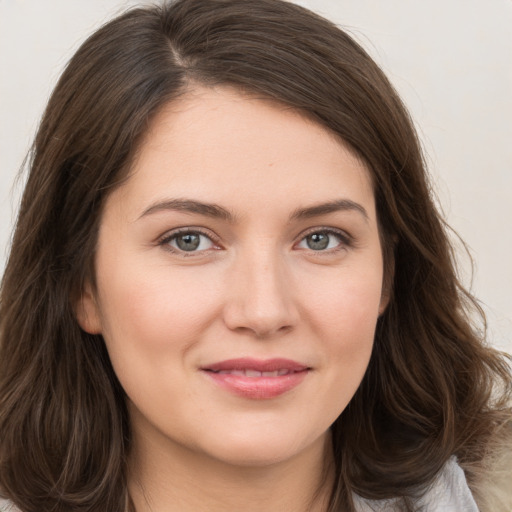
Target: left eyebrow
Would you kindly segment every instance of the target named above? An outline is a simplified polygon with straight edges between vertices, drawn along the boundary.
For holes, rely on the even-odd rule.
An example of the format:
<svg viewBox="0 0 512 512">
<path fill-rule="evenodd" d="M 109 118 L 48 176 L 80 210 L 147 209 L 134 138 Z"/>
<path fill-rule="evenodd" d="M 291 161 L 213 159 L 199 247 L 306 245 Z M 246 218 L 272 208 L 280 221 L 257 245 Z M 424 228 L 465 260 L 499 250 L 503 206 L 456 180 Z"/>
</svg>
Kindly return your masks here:
<svg viewBox="0 0 512 512">
<path fill-rule="evenodd" d="M 303 208 L 300 208 L 294 211 L 290 217 L 290 220 L 298 220 L 307 219 L 339 211 L 354 211 L 360 213 L 364 218 L 366 222 L 370 219 L 365 208 L 360 204 L 348 199 L 340 199 Z"/>
</svg>

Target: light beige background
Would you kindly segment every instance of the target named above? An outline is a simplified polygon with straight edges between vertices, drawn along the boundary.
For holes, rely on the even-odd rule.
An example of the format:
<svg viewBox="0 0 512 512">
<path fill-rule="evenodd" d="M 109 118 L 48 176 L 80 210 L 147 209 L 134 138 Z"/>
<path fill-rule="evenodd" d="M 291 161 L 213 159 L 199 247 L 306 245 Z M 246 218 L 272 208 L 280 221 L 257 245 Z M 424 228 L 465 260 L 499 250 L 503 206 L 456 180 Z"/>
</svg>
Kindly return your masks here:
<svg viewBox="0 0 512 512">
<path fill-rule="evenodd" d="M 512 0 L 296 0 L 300 4 L 317 11 L 350 31 L 367 49 L 387 73 L 409 107 L 420 132 L 439 199 L 448 220 L 468 244 L 477 264 L 472 278 L 467 258 L 461 254 L 463 280 L 481 299 L 489 318 L 491 342 L 512 354 Z M 29 147 L 47 98 L 65 63 L 87 35 L 110 17 L 139 2 L 126 0 L 0 0 L 0 273 L 4 266 L 12 224 L 22 186 L 14 186 L 15 175 Z"/>
</svg>

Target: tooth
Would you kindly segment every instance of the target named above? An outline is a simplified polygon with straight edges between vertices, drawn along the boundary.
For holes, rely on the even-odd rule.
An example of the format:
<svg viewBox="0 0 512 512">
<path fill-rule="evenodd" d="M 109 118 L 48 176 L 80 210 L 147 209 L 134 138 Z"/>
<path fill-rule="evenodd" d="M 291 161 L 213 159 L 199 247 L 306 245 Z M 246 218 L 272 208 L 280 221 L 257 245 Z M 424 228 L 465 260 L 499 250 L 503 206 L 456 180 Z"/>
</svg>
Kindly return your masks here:
<svg viewBox="0 0 512 512">
<path fill-rule="evenodd" d="M 246 371 L 245 369 L 245 375 L 248 377 L 261 377 L 262 373 L 259 371 L 247 369 Z"/>
<path fill-rule="evenodd" d="M 278 370 L 277 375 L 279 376 L 286 375 L 290 372 L 289 371 L 288 369 L 282 369 Z"/>
<path fill-rule="evenodd" d="M 262 372 L 262 376 L 265 377 L 277 377 L 278 375 L 278 370 L 274 371 L 267 371 Z"/>
<path fill-rule="evenodd" d="M 233 370 L 229 372 L 229 373 L 236 376 L 245 376 L 245 372 L 242 370 Z"/>
</svg>

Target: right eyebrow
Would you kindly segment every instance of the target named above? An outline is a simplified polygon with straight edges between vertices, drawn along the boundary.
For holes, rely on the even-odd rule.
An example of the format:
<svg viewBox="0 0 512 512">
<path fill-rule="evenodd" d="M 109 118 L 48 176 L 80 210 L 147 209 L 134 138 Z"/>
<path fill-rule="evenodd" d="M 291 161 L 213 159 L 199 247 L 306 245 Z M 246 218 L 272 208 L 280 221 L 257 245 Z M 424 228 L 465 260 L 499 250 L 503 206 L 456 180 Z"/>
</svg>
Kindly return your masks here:
<svg viewBox="0 0 512 512">
<path fill-rule="evenodd" d="M 231 223 L 235 223 L 235 215 L 221 206 L 214 203 L 207 203 L 189 199 L 169 199 L 154 203 L 146 209 L 144 211 L 139 217 L 139 219 L 158 212 L 171 210 L 172 211 L 178 211 L 188 213 L 193 213 L 202 215 L 213 218 L 225 220 Z"/>
</svg>

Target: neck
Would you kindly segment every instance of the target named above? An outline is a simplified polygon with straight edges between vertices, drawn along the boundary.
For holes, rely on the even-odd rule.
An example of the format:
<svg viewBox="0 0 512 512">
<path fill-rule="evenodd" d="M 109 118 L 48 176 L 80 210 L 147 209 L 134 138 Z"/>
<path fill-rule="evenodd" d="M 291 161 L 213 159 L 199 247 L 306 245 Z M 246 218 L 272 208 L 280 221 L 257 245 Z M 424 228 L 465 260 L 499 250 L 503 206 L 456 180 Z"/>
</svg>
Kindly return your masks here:
<svg viewBox="0 0 512 512">
<path fill-rule="evenodd" d="M 274 512 L 286 510 L 297 512 L 326 512 L 333 481 L 333 467 L 331 442 L 329 434 L 317 440 L 305 450 L 291 459 L 257 466 L 243 466 L 230 464 L 170 443 L 162 450 L 162 444 L 150 438 L 135 435 L 130 461 L 129 491 L 137 512 L 220 512 L 245 510 L 243 512 Z"/>
</svg>

